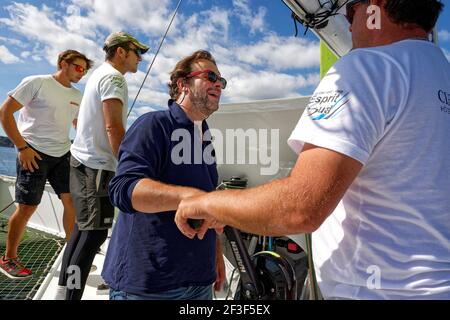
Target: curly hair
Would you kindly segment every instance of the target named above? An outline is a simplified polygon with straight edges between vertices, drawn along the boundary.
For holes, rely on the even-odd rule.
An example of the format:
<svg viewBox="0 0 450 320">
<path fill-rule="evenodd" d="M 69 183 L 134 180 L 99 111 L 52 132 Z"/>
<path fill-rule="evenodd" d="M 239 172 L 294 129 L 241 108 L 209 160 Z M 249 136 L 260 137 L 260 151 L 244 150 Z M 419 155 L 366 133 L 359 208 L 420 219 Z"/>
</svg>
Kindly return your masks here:
<svg viewBox="0 0 450 320">
<path fill-rule="evenodd" d="M 201 60 L 207 60 L 213 63 L 217 66 L 216 62 L 210 52 L 203 50 L 199 50 L 188 56 L 179 61 L 174 68 L 170 73 L 170 82 L 168 83 L 170 98 L 177 100 L 180 94 L 177 84 L 178 79 L 186 77 L 192 70 L 192 66 L 196 61 Z"/>
<path fill-rule="evenodd" d="M 434 27 L 440 14 L 443 9 L 444 5 L 440 0 L 387 0 L 384 7 L 392 21 L 399 24 L 414 24 L 419 26 L 429 33 Z"/>
<path fill-rule="evenodd" d="M 61 62 L 65 60 L 68 64 L 72 63 L 77 59 L 81 59 L 85 61 L 86 63 L 86 70 L 88 70 L 92 67 L 94 62 L 86 57 L 85 55 L 75 50 L 65 50 L 58 55 L 57 66 L 58 70 L 62 69 L 61 68 Z"/>
</svg>

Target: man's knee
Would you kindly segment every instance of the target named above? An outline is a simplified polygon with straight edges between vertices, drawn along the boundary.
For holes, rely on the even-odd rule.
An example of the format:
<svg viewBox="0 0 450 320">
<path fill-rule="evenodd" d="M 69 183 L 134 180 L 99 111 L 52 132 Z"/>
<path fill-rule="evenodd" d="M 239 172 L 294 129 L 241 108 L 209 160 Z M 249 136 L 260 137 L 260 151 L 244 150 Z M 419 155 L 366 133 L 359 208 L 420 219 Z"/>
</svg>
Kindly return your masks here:
<svg viewBox="0 0 450 320">
<path fill-rule="evenodd" d="M 73 201 L 70 193 L 61 193 L 59 196 L 65 208 L 70 207 L 68 208 L 73 208 Z"/>
<path fill-rule="evenodd" d="M 24 216 L 31 217 L 31 216 L 36 210 L 38 206 L 36 205 L 18 204 L 18 214 L 22 216 Z"/>
</svg>

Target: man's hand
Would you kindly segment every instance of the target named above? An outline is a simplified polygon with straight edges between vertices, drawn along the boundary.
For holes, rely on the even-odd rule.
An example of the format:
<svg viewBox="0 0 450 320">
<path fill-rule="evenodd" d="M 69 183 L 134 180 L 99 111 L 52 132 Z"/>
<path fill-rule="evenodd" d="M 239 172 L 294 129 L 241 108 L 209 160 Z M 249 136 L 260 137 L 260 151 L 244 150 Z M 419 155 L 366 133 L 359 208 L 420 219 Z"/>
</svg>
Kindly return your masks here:
<svg viewBox="0 0 450 320">
<path fill-rule="evenodd" d="M 34 169 L 39 169 L 39 167 L 35 159 L 36 158 L 40 160 L 42 160 L 41 156 L 34 150 L 32 148 L 28 147 L 18 153 L 18 158 L 20 165 L 24 168 L 22 169 L 28 170 L 34 173 Z"/>
<path fill-rule="evenodd" d="M 181 201 L 178 207 L 175 217 L 175 222 L 180 231 L 186 236 L 192 240 L 196 234 L 200 240 L 201 240 L 209 229 L 214 228 L 218 233 L 222 232 L 224 225 L 220 223 L 213 218 L 209 216 L 207 212 L 203 208 L 203 204 L 208 194 L 187 198 Z M 189 225 L 188 220 L 189 218 L 203 220 L 203 222 L 199 229 L 194 229 Z"/>
</svg>

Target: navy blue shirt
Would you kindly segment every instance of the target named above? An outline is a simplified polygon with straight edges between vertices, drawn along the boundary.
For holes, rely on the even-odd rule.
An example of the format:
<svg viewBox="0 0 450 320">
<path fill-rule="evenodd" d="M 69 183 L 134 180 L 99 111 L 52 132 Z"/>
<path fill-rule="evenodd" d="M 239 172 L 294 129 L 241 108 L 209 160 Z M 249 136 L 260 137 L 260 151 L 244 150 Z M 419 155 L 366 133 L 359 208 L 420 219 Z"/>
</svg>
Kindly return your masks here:
<svg viewBox="0 0 450 320">
<path fill-rule="evenodd" d="M 204 135 L 201 143 L 198 129 L 177 103 L 169 99 L 169 110 L 147 113 L 138 118 L 127 132 L 119 150 L 119 162 L 115 177 L 110 181 L 109 192 L 112 203 L 120 209 L 112 234 L 104 264 L 102 278 L 114 289 L 136 294 L 154 293 L 186 286 L 204 286 L 212 284 L 216 280 L 215 265 L 215 231 L 209 230 L 203 240 L 186 238 L 178 229 L 174 221 L 175 211 L 156 213 L 142 213 L 133 209 L 131 199 L 132 192 L 137 183 L 144 178 L 150 178 L 168 184 L 193 187 L 209 192 L 216 188 L 218 179 L 214 150 L 211 143 L 211 137 L 205 120 L 202 125 Z"/>
</svg>

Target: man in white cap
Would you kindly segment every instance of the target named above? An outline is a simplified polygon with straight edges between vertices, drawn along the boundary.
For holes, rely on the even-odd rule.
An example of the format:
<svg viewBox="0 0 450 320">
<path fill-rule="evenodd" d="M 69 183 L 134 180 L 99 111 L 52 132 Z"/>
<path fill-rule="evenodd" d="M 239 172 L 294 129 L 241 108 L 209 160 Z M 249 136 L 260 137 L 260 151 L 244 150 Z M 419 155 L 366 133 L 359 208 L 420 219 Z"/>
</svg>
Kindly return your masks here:
<svg viewBox="0 0 450 320">
<path fill-rule="evenodd" d="M 114 175 L 117 164 L 117 157 L 119 146 L 124 136 L 128 106 L 128 88 L 124 75 L 128 72 L 137 73 L 138 64 L 142 61 L 141 55 L 148 51 L 149 47 L 141 43 L 127 32 L 114 32 L 106 38 L 103 49 L 106 53 L 105 62 L 93 72 L 86 85 L 79 112 L 77 134 L 71 149 L 72 156 L 70 160 L 71 171 L 70 180 L 70 189 L 76 211 L 77 224 L 65 251 L 62 264 L 62 269 L 59 284 L 59 293 L 65 292 L 65 300 L 81 300 L 87 278 L 95 255 L 107 237 L 108 230 L 112 225 L 114 213 L 114 208 L 109 199 L 107 189 L 110 180 Z M 74 277 L 77 281 L 70 281 Z"/>
</svg>

